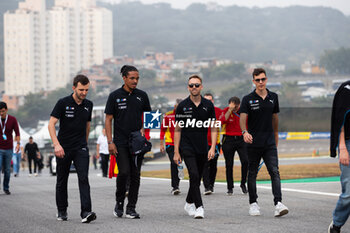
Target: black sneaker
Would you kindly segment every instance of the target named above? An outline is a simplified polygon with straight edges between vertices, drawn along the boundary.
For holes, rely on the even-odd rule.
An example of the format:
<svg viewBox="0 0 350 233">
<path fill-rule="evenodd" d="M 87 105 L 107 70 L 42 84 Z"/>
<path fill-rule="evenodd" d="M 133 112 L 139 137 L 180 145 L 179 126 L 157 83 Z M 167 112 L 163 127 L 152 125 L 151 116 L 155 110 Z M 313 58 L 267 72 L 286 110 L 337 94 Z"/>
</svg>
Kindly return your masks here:
<svg viewBox="0 0 350 233">
<path fill-rule="evenodd" d="M 179 189 L 180 188 L 173 188 L 171 192 L 172 195 L 177 195 L 181 193 Z"/>
<path fill-rule="evenodd" d="M 57 220 L 60 221 L 67 221 L 68 217 L 67 216 L 67 212 L 65 211 L 58 211 L 57 216 Z"/>
<path fill-rule="evenodd" d="M 12 193 L 8 190 L 4 190 L 4 192 L 6 195 L 10 195 Z"/>
<path fill-rule="evenodd" d="M 90 222 L 95 220 L 97 218 L 95 213 L 93 212 L 84 212 L 82 215 L 82 223 L 90 223 Z"/>
<path fill-rule="evenodd" d="M 214 193 L 214 188 L 212 187 L 208 189 L 212 192 L 210 193 Z"/>
<path fill-rule="evenodd" d="M 241 190 L 243 194 L 247 194 L 248 192 L 245 184 L 241 184 L 241 186 L 240 184 Z"/>
<path fill-rule="evenodd" d="M 140 217 L 140 215 L 134 210 L 136 209 L 127 209 L 126 212 L 126 218 L 135 219 L 139 219 Z"/>
<path fill-rule="evenodd" d="M 113 213 L 115 217 L 119 217 L 119 218 L 123 216 L 123 211 L 124 213 L 123 208 L 124 204 L 123 202 L 120 202 L 116 203 Z"/>
<path fill-rule="evenodd" d="M 233 194 L 233 189 L 228 189 L 227 194 L 228 196 L 232 196 Z"/>
<path fill-rule="evenodd" d="M 203 194 L 205 195 L 209 195 L 213 193 L 212 192 L 209 188 L 205 188 L 205 190 Z"/>
<path fill-rule="evenodd" d="M 328 233 L 340 233 L 340 229 L 341 227 L 336 226 L 333 224 L 333 220 L 329 226 L 328 231 Z"/>
</svg>

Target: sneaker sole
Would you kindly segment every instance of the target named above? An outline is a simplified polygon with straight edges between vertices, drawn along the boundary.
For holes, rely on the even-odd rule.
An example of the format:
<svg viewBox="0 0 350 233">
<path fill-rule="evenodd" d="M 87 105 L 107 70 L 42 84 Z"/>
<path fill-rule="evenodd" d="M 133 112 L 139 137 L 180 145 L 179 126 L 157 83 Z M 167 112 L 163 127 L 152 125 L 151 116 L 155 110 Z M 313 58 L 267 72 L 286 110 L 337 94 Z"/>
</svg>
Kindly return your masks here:
<svg viewBox="0 0 350 233">
<path fill-rule="evenodd" d="M 134 216 L 126 214 L 126 218 L 133 219 L 140 219 L 140 216 Z"/>
<path fill-rule="evenodd" d="M 58 221 L 67 221 L 69 219 L 67 218 L 57 218 Z"/>
<path fill-rule="evenodd" d="M 113 211 L 113 215 L 116 217 L 120 218 L 124 215 L 122 214 L 118 214 L 117 212 Z"/>
<path fill-rule="evenodd" d="M 287 209 L 283 210 L 278 214 L 274 216 L 276 217 L 280 217 L 284 215 L 288 214 L 289 210 Z"/>
<path fill-rule="evenodd" d="M 250 216 L 260 216 L 261 215 L 260 211 L 259 213 L 249 213 Z"/>
<path fill-rule="evenodd" d="M 211 190 L 210 192 L 204 192 L 204 195 L 211 195 L 212 194 Z"/>
<path fill-rule="evenodd" d="M 97 214 L 92 214 L 86 217 L 87 218 L 82 219 L 82 223 L 90 223 L 90 222 L 95 220 L 97 218 L 96 215 Z"/>
<path fill-rule="evenodd" d="M 203 219 L 205 217 L 201 216 L 194 216 L 194 219 Z"/>
<path fill-rule="evenodd" d="M 179 190 L 177 191 L 172 192 L 173 195 L 179 195 L 181 192 Z"/>
</svg>

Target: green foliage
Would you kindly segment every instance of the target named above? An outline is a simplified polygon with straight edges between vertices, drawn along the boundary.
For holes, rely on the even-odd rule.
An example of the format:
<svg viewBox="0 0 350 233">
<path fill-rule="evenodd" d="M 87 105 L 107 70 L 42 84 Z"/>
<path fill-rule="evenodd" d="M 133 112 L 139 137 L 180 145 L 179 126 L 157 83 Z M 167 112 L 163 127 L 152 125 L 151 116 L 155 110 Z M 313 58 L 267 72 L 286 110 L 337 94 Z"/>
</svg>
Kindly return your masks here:
<svg viewBox="0 0 350 233">
<path fill-rule="evenodd" d="M 236 77 L 242 77 L 245 72 L 245 68 L 243 63 L 235 63 L 231 64 L 223 65 L 217 67 L 211 68 L 206 68 L 201 70 L 202 75 L 203 73 L 203 78 L 207 79 L 224 80 L 228 80 L 232 79 Z"/>
<path fill-rule="evenodd" d="M 336 50 L 326 50 L 320 59 L 320 64 L 331 74 L 336 74 L 349 75 L 350 73 L 350 48 L 346 48 L 342 47 Z"/>
</svg>

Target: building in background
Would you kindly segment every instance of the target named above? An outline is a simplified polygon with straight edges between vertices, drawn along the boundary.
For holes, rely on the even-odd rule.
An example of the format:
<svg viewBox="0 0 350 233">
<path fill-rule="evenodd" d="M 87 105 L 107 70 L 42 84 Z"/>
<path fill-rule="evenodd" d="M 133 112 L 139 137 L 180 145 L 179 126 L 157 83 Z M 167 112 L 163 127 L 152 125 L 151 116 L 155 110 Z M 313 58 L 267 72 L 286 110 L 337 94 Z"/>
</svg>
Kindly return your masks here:
<svg viewBox="0 0 350 233">
<path fill-rule="evenodd" d="M 113 26 L 112 11 L 96 6 L 96 0 L 55 0 L 54 6 L 47 10 L 45 0 L 27 0 L 24 2 L 20 2 L 18 9 L 4 13 L 4 28 L 5 94 L 9 96 L 21 96 L 31 93 L 36 93 L 42 91 L 47 91 L 66 86 L 72 79 L 78 71 L 88 68 L 94 65 L 102 65 L 104 60 L 113 56 Z"/>
</svg>

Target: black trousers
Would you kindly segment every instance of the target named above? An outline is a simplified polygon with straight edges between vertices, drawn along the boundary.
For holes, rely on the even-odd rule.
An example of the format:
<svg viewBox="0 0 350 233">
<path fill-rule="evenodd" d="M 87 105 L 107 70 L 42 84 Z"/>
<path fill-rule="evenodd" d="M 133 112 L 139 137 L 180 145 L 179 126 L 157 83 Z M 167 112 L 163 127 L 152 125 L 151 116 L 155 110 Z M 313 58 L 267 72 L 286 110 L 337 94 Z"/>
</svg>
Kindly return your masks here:
<svg viewBox="0 0 350 233">
<path fill-rule="evenodd" d="M 28 154 L 28 163 L 29 173 L 32 174 L 32 160 L 34 164 L 34 172 L 35 174 L 37 170 L 37 166 L 38 164 L 37 159 L 35 155 L 33 156 L 29 156 Z"/>
<path fill-rule="evenodd" d="M 103 177 L 107 177 L 108 171 L 109 155 L 110 154 L 104 154 L 100 153 L 101 159 L 101 165 L 102 173 Z"/>
<path fill-rule="evenodd" d="M 258 148 L 248 147 L 247 152 L 248 150 L 249 167 L 248 178 L 248 182 L 249 200 L 250 204 L 256 202 L 258 197 L 257 192 L 256 183 L 256 179 L 261 158 L 263 159 L 268 171 L 271 178 L 272 186 L 272 191 L 274 198 L 274 203 L 275 205 L 282 200 L 281 187 L 279 170 L 278 165 L 278 158 L 276 145 L 272 145 L 264 148 Z"/>
<path fill-rule="evenodd" d="M 130 176 L 130 184 L 129 189 L 127 209 L 135 209 L 138 198 L 138 194 L 140 185 L 140 174 L 143 157 L 138 157 L 135 164 L 135 158 L 130 153 L 128 147 L 121 147 L 117 147 L 118 153 L 116 158 L 118 166 L 119 171 L 118 176 L 116 180 L 116 201 L 119 203 L 124 202 L 127 185 L 127 181 Z"/>
<path fill-rule="evenodd" d="M 203 182 L 205 189 L 211 189 L 214 187 L 217 171 L 217 163 L 220 152 L 220 144 L 216 145 L 215 157 L 207 162 L 204 168 L 203 173 Z M 210 151 L 210 148 L 209 149 Z"/>
<path fill-rule="evenodd" d="M 178 177 L 178 166 L 174 161 L 173 159 L 174 155 L 174 146 L 170 145 L 167 145 L 166 147 L 166 151 L 168 155 L 170 161 L 171 179 L 171 186 L 174 188 L 178 188 L 179 186 L 180 179 Z"/>
<path fill-rule="evenodd" d="M 181 152 L 181 154 L 184 159 L 187 169 L 188 169 L 190 181 L 188 194 L 186 200 L 187 203 L 194 203 L 196 207 L 197 208 L 201 206 L 203 206 L 202 200 L 200 192 L 200 182 L 203 172 L 204 167 L 208 160 L 207 159 L 207 154 L 195 154 L 194 152 L 188 151 L 187 152 L 186 150 Z"/>
<path fill-rule="evenodd" d="M 77 173 L 78 179 L 81 207 L 81 217 L 83 212 L 91 212 L 91 204 L 90 189 L 88 177 L 89 161 L 89 153 L 88 148 L 84 148 L 77 150 L 65 150 L 65 154 L 64 158 L 56 158 L 57 164 L 57 169 L 56 198 L 56 204 L 59 211 L 66 211 L 68 204 L 68 200 L 67 184 L 69 175 L 70 167 L 73 161 Z"/>
<path fill-rule="evenodd" d="M 234 161 L 234 157 L 236 150 L 238 154 L 241 164 L 241 184 L 245 184 L 247 179 L 248 171 L 248 160 L 246 143 L 244 142 L 243 137 L 237 136 L 231 136 L 225 135 L 223 139 L 223 143 L 222 147 L 224 155 L 225 161 L 226 172 L 227 188 L 229 189 L 233 189 L 234 187 L 233 171 Z"/>
</svg>

